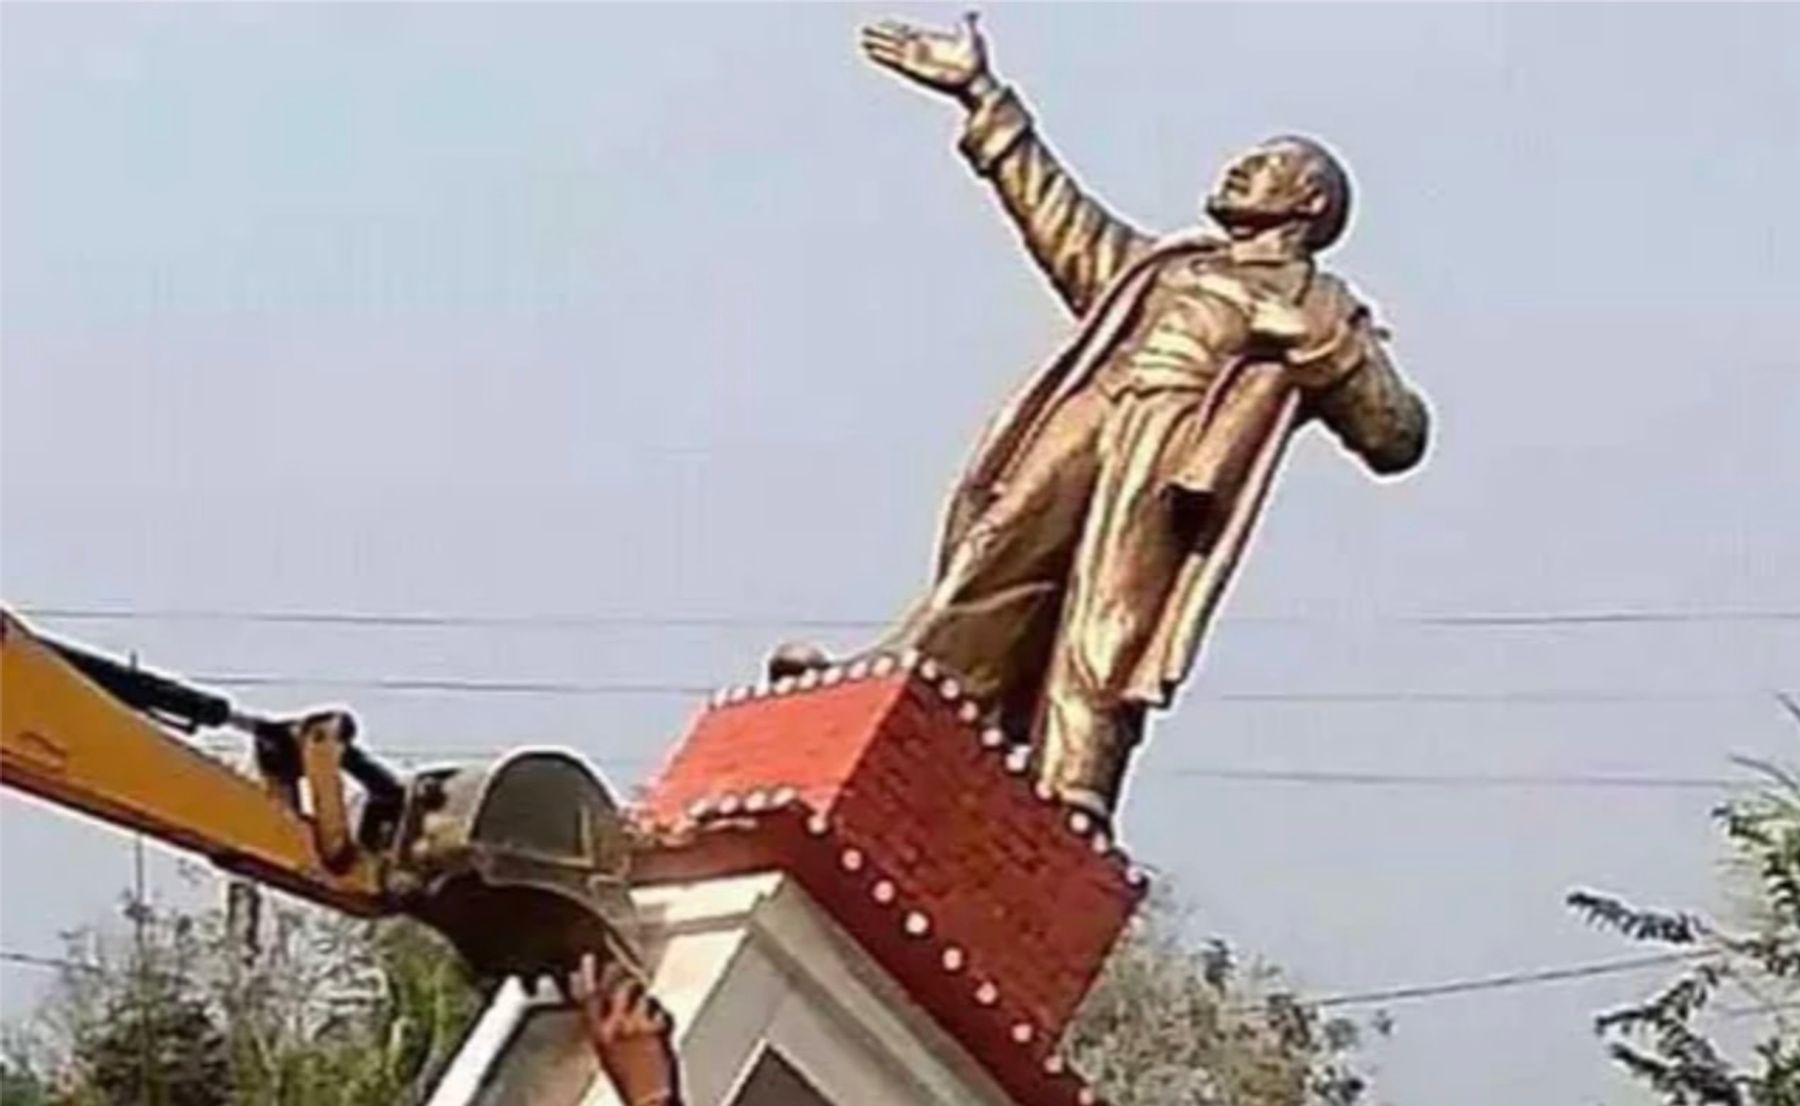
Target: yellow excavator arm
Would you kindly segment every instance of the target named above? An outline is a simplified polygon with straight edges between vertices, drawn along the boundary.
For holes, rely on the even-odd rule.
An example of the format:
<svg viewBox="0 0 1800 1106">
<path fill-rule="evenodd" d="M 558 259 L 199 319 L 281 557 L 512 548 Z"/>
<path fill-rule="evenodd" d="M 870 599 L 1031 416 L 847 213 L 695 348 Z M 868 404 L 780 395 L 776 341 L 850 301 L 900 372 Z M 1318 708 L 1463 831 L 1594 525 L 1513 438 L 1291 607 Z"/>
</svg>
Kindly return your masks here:
<svg viewBox="0 0 1800 1106">
<path fill-rule="evenodd" d="M 353 914 L 370 915 L 386 912 L 376 850 L 360 847 L 350 832 L 342 771 L 355 726 L 344 713 L 319 714 L 290 723 L 241 715 L 227 700 L 83 650 L 36 636 L 9 613 L 0 613 L 0 781 L 58 804 L 203 854 L 221 866 Z M 249 778 L 171 732 L 170 723 L 191 728 L 228 726 L 249 732 L 261 780 Z M 390 831 L 403 797 L 400 782 L 357 751 L 369 797 L 364 812 L 365 839 Z"/>
<path fill-rule="evenodd" d="M 585 954 L 597 952 L 636 966 L 635 935 L 626 881 L 631 842 L 605 785 L 580 758 L 558 751 L 520 751 L 485 767 L 432 769 L 403 780 L 357 745 L 354 719 L 338 710 L 284 720 L 247 714 L 225 697 L 37 633 L 0 608 L 0 783 L 206 856 L 220 867 L 357 916 L 408 913 L 445 933 L 481 975 L 567 973 Z M 245 774 L 196 747 L 184 735 L 215 727 L 239 730 L 250 739 L 255 775 Z"/>
</svg>

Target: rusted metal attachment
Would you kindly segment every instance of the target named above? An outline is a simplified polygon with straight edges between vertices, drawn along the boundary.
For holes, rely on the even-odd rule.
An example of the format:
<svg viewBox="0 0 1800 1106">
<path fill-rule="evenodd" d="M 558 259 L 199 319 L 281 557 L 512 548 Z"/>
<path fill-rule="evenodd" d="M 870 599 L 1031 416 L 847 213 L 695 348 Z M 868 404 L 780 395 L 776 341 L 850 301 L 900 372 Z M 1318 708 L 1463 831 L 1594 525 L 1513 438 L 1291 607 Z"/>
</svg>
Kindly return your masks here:
<svg viewBox="0 0 1800 1106">
<path fill-rule="evenodd" d="M 641 973 L 641 958 L 636 948 L 636 922 L 628 890 L 631 838 L 616 803 L 596 773 L 577 755 L 559 751 L 526 749 L 487 765 L 423 770 L 410 780 L 398 845 L 388 870 L 387 889 L 397 906 L 446 935 L 478 974 L 490 977 L 551 975 L 561 981 L 588 952 L 608 956 Z"/>
</svg>

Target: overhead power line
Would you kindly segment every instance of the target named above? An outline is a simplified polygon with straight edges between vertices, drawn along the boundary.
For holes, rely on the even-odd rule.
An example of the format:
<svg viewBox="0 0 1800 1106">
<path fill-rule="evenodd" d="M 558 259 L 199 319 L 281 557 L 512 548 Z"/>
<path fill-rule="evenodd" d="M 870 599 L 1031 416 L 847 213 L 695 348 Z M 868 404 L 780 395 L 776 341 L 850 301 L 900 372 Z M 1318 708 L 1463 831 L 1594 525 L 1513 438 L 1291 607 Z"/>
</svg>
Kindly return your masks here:
<svg viewBox="0 0 1800 1106">
<path fill-rule="evenodd" d="M 685 627 L 704 628 L 763 627 L 870 629 L 884 623 L 846 619 L 692 615 L 480 615 L 449 613 L 390 613 L 331 610 L 173 609 L 46 606 L 21 607 L 25 615 L 52 620 L 91 621 L 195 621 L 355 627 L 415 627 L 466 629 L 529 628 Z M 1593 704 L 1720 701 L 1789 693 L 1770 689 L 1720 690 L 1567 688 L 1471 690 L 1410 689 L 1305 691 L 1292 689 L 1200 691 L 1196 697 L 1221 702 L 1323 704 Z M 574 696 L 693 696 L 710 694 L 718 685 L 675 681 L 592 681 L 537 679 L 480 679 L 426 676 L 369 677 L 253 672 L 216 674 L 191 678 L 220 687 L 289 687 L 402 693 Z M 1800 611 L 1762 610 L 1758 611 L 1627 611 L 1532 614 L 1449 614 L 1384 618 L 1377 622 L 1449 626 L 1575 625 L 1721 621 L 1800 622 Z M 1247 618 L 1241 621 L 1316 622 L 1312 617 Z"/>
<path fill-rule="evenodd" d="M 63 969 L 99 973 L 105 971 L 101 966 L 61 957 L 43 956 L 8 950 L 0 950 L 0 962 L 29 967 L 57 970 Z"/>
<path fill-rule="evenodd" d="M 1489 976 L 1466 978 L 1299 999 L 1302 1005 L 1317 1009 L 1434 998 L 1501 989 L 1534 986 L 1635 971 L 1715 956 L 1711 950 L 1654 954 L 1574 965 L 1530 969 Z M 0 950 L 0 961 L 38 968 L 99 972 L 105 970 L 98 965 L 64 958 Z M 1759 1010 L 1742 1009 L 1741 1017 Z"/>
<path fill-rule="evenodd" d="M 583 630 L 662 627 L 707 629 L 781 627 L 844 630 L 877 630 L 892 623 L 882 619 L 701 613 L 689 614 L 607 613 L 575 614 L 482 614 L 455 612 L 392 612 L 316 609 L 90 607 L 71 605 L 38 605 L 19 608 L 26 616 L 63 621 L 133 622 L 137 621 L 233 623 L 381 628 Z M 1800 623 L 1800 609 L 1608 609 L 1507 612 L 1456 612 L 1373 616 L 1368 622 L 1455 628 L 1511 628 L 1564 626 L 1626 626 L 1740 623 Z M 1228 615 L 1228 622 L 1309 624 L 1358 621 L 1310 615 Z"/>
<path fill-rule="evenodd" d="M 1800 623 L 1800 610 L 1768 609 L 1720 609 L 1690 611 L 1668 610 L 1605 610 L 1545 612 L 1445 614 L 1404 617 L 1400 620 L 1424 625 L 1495 628 L 1549 626 L 1610 626 L 1739 623 Z"/>
<path fill-rule="evenodd" d="M 196 622 L 320 626 L 360 628 L 588 630 L 655 627 L 710 629 L 730 628 L 789 627 L 824 629 L 878 629 L 890 624 L 882 620 L 714 614 L 674 615 L 617 613 L 569 614 L 495 614 L 310 610 L 24 606 L 18 610 L 27 617 L 66 621 L 124 622 Z"/>
<path fill-rule="evenodd" d="M 1305 1005 L 1318 1009 L 1415 1000 L 1478 992 L 1540 985 L 1629 972 L 1712 957 L 1717 953 L 1707 950 L 1651 954 L 1573 965 L 1523 970 L 1493 975 L 1330 995 L 1304 1000 Z"/>
<path fill-rule="evenodd" d="M 658 696 L 706 696 L 719 689 L 719 685 L 665 681 L 597 681 L 514 679 L 469 679 L 453 677 L 355 677 L 264 672 L 200 674 L 186 677 L 190 682 L 224 688 L 283 687 L 404 693 L 527 695 L 584 697 L 618 695 Z M 1369 691 L 1329 690 L 1314 691 L 1288 690 L 1199 691 L 1193 696 L 1202 700 L 1243 703 L 1428 704 L 1606 704 L 1659 702 L 1716 702 L 1784 694 L 1762 689 L 1682 691 L 1678 690 L 1549 688 L 1476 690 L 1393 689 Z"/>
<path fill-rule="evenodd" d="M 1179 777 L 1280 784 L 1439 788 L 1444 789 L 1498 789 L 1581 788 L 1635 790 L 1725 790 L 1756 786 L 1752 781 L 1715 777 L 1703 777 L 1578 773 L 1563 774 L 1547 773 L 1409 773 L 1221 767 L 1174 768 L 1169 774 Z"/>
<path fill-rule="evenodd" d="M 484 761 L 531 748 L 548 747 L 563 748 L 567 744 L 522 742 L 513 746 L 474 747 L 374 748 L 365 750 L 382 760 L 402 764 L 415 764 L 428 761 Z M 635 755 L 615 756 L 575 750 L 592 763 L 607 767 L 638 767 L 662 763 L 661 757 Z M 208 738 L 194 743 L 201 751 L 221 756 L 250 752 L 248 743 L 225 738 Z"/>
<path fill-rule="evenodd" d="M 1580 964 L 1529 969 L 1487 976 L 1462 978 L 1297 999 L 1305 1007 L 1319 1010 L 1345 1007 L 1433 999 L 1495 990 L 1533 987 L 1644 970 L 1713 957 L 1718 954 L 1707 950 L 1653 954 Z M 0 961 L 17 965 L 50 970 L 70 970 L 97 973 L 106 970 L 98 965 L 64 958 L 0 950 Z M 1796 1004 L 1773 1003 L 1761 1005 L 1721 1009 L 1720 1016 L 1735 1018 L 1775 1013 Z"/>
<path fill-rule="evenodd" d="M 1542 968 L 1494 975 L 1336 994 L 1298 1001 L 1310 1009 L 1323 1009 L 1433 999 L 1496 990 L 1538 986 L 1632 972 L 1708 958 L 1717 954 L 1707 951 L 1654 954 L 1574 965 Z M 0 963 L 45 970 L 64 970 L 98 974 L 107 970 L 102 965 L 65 958 L 0 949 Z M 1712 1012 L 1718 1017 L 1731 1020 L 1782 1015 L 1800 1007 L 1800 999 L 1721 1007 Z"/>
<path fill-rule="evenodd" d="M 1719 1008 L 1716 1012 L 1719 1017 L 1733 1019 L 1784 1014 L 1786 1011 L 1800 1009 L 1800 999 L 1789 1001 L 1774 1001 Z"/>
<path fill-rule="evenodd" d="M 1300 769 L 1215 765 L 1174 766 L 1164 773 L 1164 777 L 1284 785 L 1403 787 L 1430 789 L 1586 789 L 1674 791 L 1720 791 L 1759 787 L 1757 780 L 1720 777 L 1636 774 L 1571 773 L 1412 773 Z M 383 759 L 408 765 L 426 761 L 486 760 L 513 752 L 514 748 L 498 746 L 463 746 L 459 747 L 381 748 L 370 750 Z M 617 756 L 586 754 L 598 765 L 619 768 L 659 765 L 662 757 L 637 755 Z M 223 754 L 245 751 L 243 744 L 226 739 L 211 739 L 197 743 L 208 753 Z"/>
<path fill-rule="evenodd" d="M 1424 704 L 1603 704 L 1661 702 L 1710 702 L 1779 696 L 1780 692 L 1762 689 L 1718 690 L 1542 688 L 1519 688 L 1511 689 L 1477 690 L 1393 689 L 1366 691 L 1337 690 L 1301 691 L 1288 690 L 1199 692 L 1197 699 L 1250 703 L 1263 702 L 1369 704 L 1403 703 Z"/>
<path fill-rule="evenodd" d="M 440 677 L 352 677 L 288 675 L 265 673 L 231 673 L 192 676 L 191 682 L 219 687 L 290 687 L 418 693 L 532 695 L 555 696 L 644 695 L 708 695 L 717 689 L 712 685 L 671 682 L 508 680 L 489 680 Z"/>
</svg>

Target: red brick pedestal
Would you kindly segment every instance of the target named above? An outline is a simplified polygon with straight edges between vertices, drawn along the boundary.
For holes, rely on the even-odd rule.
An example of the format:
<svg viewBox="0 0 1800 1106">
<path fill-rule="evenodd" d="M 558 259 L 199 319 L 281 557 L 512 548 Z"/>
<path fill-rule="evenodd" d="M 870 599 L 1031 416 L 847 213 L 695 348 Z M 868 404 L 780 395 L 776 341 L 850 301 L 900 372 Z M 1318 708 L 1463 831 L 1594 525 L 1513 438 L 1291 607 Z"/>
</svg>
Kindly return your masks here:
<svg viewBox="0 0 1800 1106">
<path fill-rule="evenodd" d="M 701 716 L 641 803 L 638 819 L 663 842 L 644 857 L 633 877 L 639 884 L 699 879 L 763 870 L 785 870 L 1021 1103 L 1093 1102 L 1093 1093 L 1063 1065 L 1058 1039 L 1146 888 L 1146 882 L 1089 816 L 1033 791 L 1022 754 L 998 730 L 982 728 L 983 710 L 929 660 L 882 658 L 760 690 L 736 689 Z"/>
</svg>

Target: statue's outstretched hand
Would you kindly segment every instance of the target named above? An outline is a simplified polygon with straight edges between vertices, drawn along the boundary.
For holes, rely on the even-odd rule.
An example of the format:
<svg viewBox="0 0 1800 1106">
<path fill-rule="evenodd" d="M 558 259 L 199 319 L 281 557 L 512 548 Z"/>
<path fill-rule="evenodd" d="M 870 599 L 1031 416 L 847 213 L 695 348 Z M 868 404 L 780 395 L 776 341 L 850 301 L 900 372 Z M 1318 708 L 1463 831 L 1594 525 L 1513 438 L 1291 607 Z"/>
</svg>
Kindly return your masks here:
<svg viewBox="0 0 1800 1106">
<path fill-rule="evenodd" d="M 933 90 L 967 101 L 977 96 L 992 80 L 989 70 L 986 43 L 977 25 L 977 15 L 971 11 L 965 15 L 954 32 L 916 27 L 895 21 L 885 21 L 864 28 L 861 35 L 861 48 L 871 60 Z"/>
</svg>

